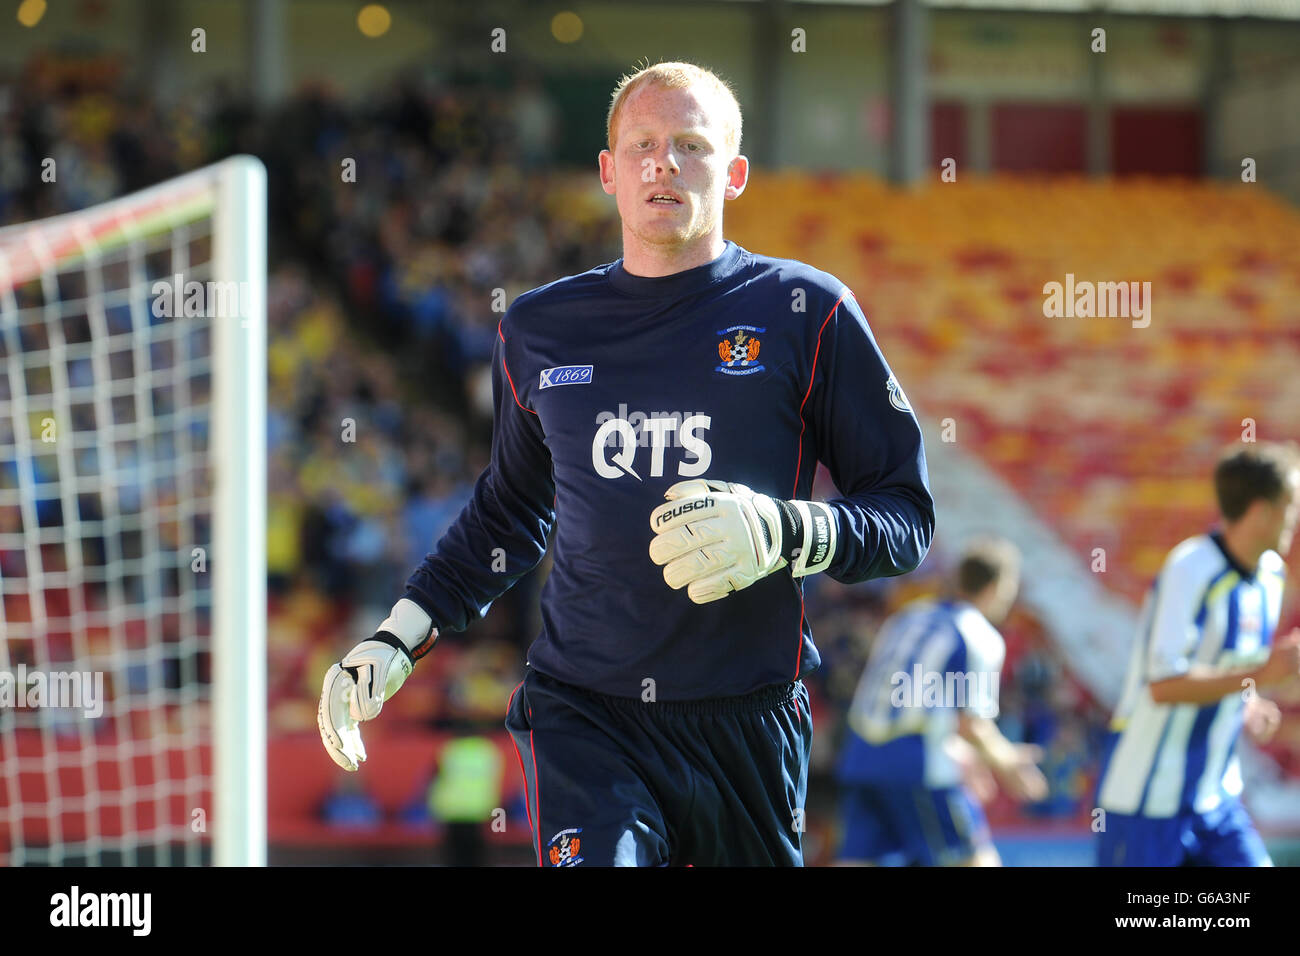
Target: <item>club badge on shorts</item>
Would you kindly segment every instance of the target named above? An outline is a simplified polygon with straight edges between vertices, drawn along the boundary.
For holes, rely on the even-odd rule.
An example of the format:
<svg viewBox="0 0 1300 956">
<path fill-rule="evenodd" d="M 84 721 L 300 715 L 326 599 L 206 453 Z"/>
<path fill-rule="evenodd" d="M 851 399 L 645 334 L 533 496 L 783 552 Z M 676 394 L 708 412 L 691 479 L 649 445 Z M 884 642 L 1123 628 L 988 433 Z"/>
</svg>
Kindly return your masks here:
<svg viewBox="0 0 1300 956">
<path fill-rule="evenodd" d="M 548 858 L 552 866 L 574 866 L 583 862 L 583 858 L 579 855 L 581 841 L 577 834 L 582 833 L 582 828 L 569 828 L 559 832 L 552 837 L 548 844 Z"/>
</svg>

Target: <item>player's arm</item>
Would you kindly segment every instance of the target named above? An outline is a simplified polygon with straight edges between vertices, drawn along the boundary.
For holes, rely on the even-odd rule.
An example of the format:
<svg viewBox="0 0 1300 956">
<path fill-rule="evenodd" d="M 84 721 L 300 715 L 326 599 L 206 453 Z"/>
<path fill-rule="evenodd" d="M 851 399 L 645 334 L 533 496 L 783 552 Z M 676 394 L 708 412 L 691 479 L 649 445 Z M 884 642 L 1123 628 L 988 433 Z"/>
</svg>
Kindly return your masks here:
<svg viewBox="0 0 1300 956">
<path fill-rule="evenodd" d="M 794 578 L 823 571 L 844 584 L 904 573 L 917 567 L 928 550 L 934 529 L 934 505 L 929 489 L 920 428 L 849 290 L 828 312 L 811 347 L 810 381 L 801 410 L 812 439 L 813 453 L 805 457 L 798 484 L 809 489 L 816 457 L 825 462 L 844 496 L 825 502 L 798 499 L 799 486 L 793 487 L 793 499 L 776 498 L 726 480 L 696 479 L 675 483 L 666 493 L 667 503 L 652 511 L 650 557 L 664 568 L 665 581 L 675 589 L 685 587 L 696 604 L 721 599 L 788 565 Z"/>
<path fill-rule="evenodd" d="M 1043 756 L 1041 748 L 1034 745 L 1013 743 L 1002 734 L 996 723 L 999 712 L 999 690 L 1006 646 L 999 635 L 991 635 L 975 641 L 959 630 L 961 642 L 945 664 L 944 672 L 970 676 L 968 696 L 958 713 L 957 736 L 969 744 L 978 758 L 992 773 L 1000 787 L 1015 799 L 1024 802 L 1045 800 L 1049 789 L 1046 779 L 1037 765 Z"/>
<path fill-rule="evenodd" d="M 495 410 L 490 464 L 476 482 L 472 498 L 432 551 L 408 579 L 405 597 L 425 611 L 437 629 L 461 630 L 484 615 L 492 602 L 541 562 L 554 518 L 555 487 L 551 457 L 537 414 L 529 408 L 528 384 L 522 380 L 508 313 L 501 323 L 493 350 L 492 379 Z"/>
<path fill-rule="evenodd" d="M 1252 741 L 1261 745 L 1268 743 L 1279 728 L 1282 720 L 1282 711 L 1276 702 L 1256 695 L 1252 695 L 1247 698 L 1243 714 L 1243 727 Z"/>
<path fill-rule="evenodd" d="M 1042 759 L 1042 749 L 1034 745 L 1012 743 L 1001 732 L 993 720 L 969 710 L 962 710 L 958 718 L 958 734 L 971 745 L 975 752 L 994 774 L 1000 786 L 1016 799 L 1022 801 L 1039 801 L 1047 796 L 1048 789 L 1046 780 L 1036 764 Z"/>
<path fill-rule="evenodd" d="M 440 629 L 460 630 L 487 612 L 491 602 L 542 561 L 554 515 L 555 490 L 550 456 L 536 415 L 522 404 L 511 378 L 504 334 L 500 328 L 493 355 L 492 374 L 495 409 L 491 458 L 469 502 L 435 548 L 408 579 L 406 591 L 371 639 L 361 642 L 326 673 L 318 710 L 318 729 L 327 752 L 340 767 L 354 772 L 366 757 L 359 730 L 360 723 L 378 717 L 384 702 L 401 687 L 417 660 L 432 649 Z"/>
<path fill-rule="evenodd" d="M 996 795 L 998 787 L 995 776 L 984 759 L 961 733 L 954 733 L 944 740 L 942 746 L 946 754 L 958 767 L 962 783 L 979 803 L 989 803 Z"/>
<path fill-rule="evenodd" d="M 1300 628 L 1274 641 L 1267 661 L 1258 667 L 1237 669 L 1229 672 L 1216 671 L 1203 665 L 1190 664 L 1184 673 L 1150 682 L 1149 689 L 1155 703 L 1168 704 L 1188 703 L 1204 706 L 1244 690 L 1275 686 L 1300 677 Z"/>
<path fill-rule="evenodd" d="M 842 496 L 823 503 L 834 517 L 836 548 L 823 572 L 845 584 L 910 572 L 919 565 L 930 547 L 935 524 L 934 502 L 930 491 L 921 431 L 915 415 L 876 342 L 865 316 L 848 288 L 819 327 L 814 352 L 816 359 L 803 413 L 817 458 L 824 462 Z"/>
<path fill-rule="evenodd" d="M 1224 671 L 1193 660 L 1203 631 L 1197 620 L 1214 580 L 1215 568 L 1184 555 L 1167 559 L 1158 581 L 1148 640 L 1146 679 L 1151 699 L 1158 704 L 1182 704 L 1207 705 L 1250 687 L 1273 686 L 1300 670 L 1300 633 L 1294 632 L 1274 642 L 1268 659 L 1263 666 Z"/>
</svg>

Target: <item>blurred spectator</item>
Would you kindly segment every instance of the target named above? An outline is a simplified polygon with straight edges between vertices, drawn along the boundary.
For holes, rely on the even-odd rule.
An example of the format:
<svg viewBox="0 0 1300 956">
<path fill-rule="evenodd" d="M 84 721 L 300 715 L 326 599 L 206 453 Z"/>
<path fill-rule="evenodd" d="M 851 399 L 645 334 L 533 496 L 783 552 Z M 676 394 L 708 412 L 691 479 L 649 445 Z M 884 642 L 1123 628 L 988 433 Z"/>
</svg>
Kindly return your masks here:
<svg viewBox="0 0 1300 956">
<path fill-rule="evenodd" d="M 372 828 L 382 824 L 382 813 L 374 798 L 367 794 L 359 779 L 354 775 L 342 775 L 335 789 L 326 799 L 321 808 L 321 817 L 324 822 L 332 826 L 343 828 Z"/>
<path fill-rule="evenodd" d="M 446 825 L 445 863 L 452 866 L 480 866 L 486 862 L 487 844 L 483 827 L 493 821 L 493 814 L 500 809 L 503 763 L 499 750 L 493 741 L 483 736 L 461 736 L 447 743 L 440 754 L 438 771 L 429 792 L 429 805 L 434 817 Z"/>
</svg>

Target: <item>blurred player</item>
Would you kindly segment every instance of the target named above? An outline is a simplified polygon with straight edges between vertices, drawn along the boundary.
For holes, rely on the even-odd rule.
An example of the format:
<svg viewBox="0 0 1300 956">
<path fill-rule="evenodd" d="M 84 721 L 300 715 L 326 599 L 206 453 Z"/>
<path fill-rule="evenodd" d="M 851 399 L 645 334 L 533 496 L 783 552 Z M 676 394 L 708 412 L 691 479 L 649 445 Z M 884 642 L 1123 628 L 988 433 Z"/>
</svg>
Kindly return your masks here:
<svg viewBox="0 0 1300 956">
<path fill-rule="evenodd" d="M 1170 552 L 1144 603 L 1123 693 L 1111 726 L 1117 732 L 1099 782 L 1098 803 L 1105 813 L 1097 845 L 1099 866 L 1271 866 L 1266 850 L 1240 800 L 1242 778 L 1235 747 L 1242 725 L 1259 743 L 1269 739 L 1281 720 L 1277 706 L 1257 692 L 1300 676 L 1300 629 L 1274 640 L 1282 599 L 1285 563 L 1300 513 L 1300 460 L 1294 446 L 1265 443 L 1230 451 L 1218 461 L 1213 480 L 1223 524 L 1219 530 L 1185 540 Z"/>
<path fill-rule="evenodd" d="M 322 739 L 335 762 L 352 771 L 364 757 L 357 721 L 374 718 L 442 629 L 462 630 L 542 558 L 554 526 L 554 565 L 542 595 L 542 632 L 529 649 L 527 675 L 508 703 L 506 725 L 518 747 L 538 865 L 802 864 L 801 838 L 812 727 L 804 675 L 820 664 L 804 610 L 802 577 L 819 572 L 846 583 L 912 571 L 930 546 L 934 519 L 919 425 L 850 291 L 834 277 L 797 261 L 760 256 L 722 238 L 723 204 L 741 195 L 749 178 L 736 97 L 714 74 L 688 64 L 658 64 L 620 82 L 607 117 L 608 148 L 599 154 L 600 182 L 616 202 L 622 223 L 623 258 L 518 296 L 500 323 L 492 367 L 496 409 L 491 459 L 468 506 L 411 578 L 387 621 L 326 675 L 319 716 Z M 817 460 L 824 462 L 843 497 L 821 502 L 810 499 Z"/>
<path fill-rule="evenodd" d="M 1001 865 L 979 802 L 992 796 L 995 780 L 1017 800 L 1041 800 L 1047 795 L 1047 782 L 1034 763 L 1042 756 L 1038 747 L 1010 743 L 997 728 L 998 690 L 1006 644 L 995 626 L 1006 618 L 1018 592 L 1020 555 L 1012 543 L 997 538 L 974 543 L 964 551 L 955 571 L 951 597 L 944 600 L 923 599 L 909 604 L 882 625 L 850 709 L 848 734 L 837 770 L 843 793 L 843 836 L 839 864 L 920 865 Z"/>
</svg>

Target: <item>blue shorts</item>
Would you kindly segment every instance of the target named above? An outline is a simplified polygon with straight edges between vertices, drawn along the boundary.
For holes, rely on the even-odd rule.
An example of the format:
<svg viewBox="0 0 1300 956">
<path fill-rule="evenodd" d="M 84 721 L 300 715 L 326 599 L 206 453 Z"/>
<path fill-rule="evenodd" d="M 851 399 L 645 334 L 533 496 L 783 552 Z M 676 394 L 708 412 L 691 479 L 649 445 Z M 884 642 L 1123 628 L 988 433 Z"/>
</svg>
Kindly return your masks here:
<svg viewBox="0 0 1300 956">
<path fill-rule="evenodd" d="M 843 838 L 837 858 L 843 861 L 867 861 L 885 865 L 950 865 L 966 861 L 992 842 L 986 819 L 978 802 L 964 787 L 936 788 L 899 785 L 855 784 L 842 787 Z"/>
<path fill-rule="evenodd" d="M 652 702 L 607 696 L 559 682 L 530 668 L 511 698 L 505 724 L 517 748 L 524 777 L 533 847 L 540 866 L 803 865 L 802 840 L 812 726 L 807 688 L 801 682 L 773 685 L 743 696 L 684 702 Z"/>
<path fill-rule="evenodd" d="M 1167 867 L 1188 866 L 1237 867 L 1271 865 L 1270 857 L 1247 812 L 1239 799 L 1229 799 L 1207 814 L 1184 813 L 1170 818 L 1153 818 L 1105 811 L 1104 830 L 1097 834 L 1097 866 Z"/>
</svg>

